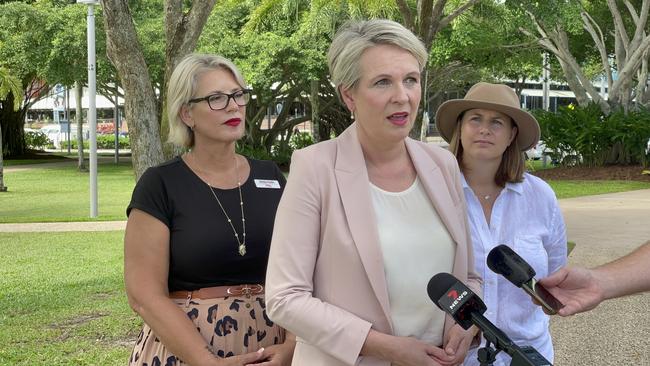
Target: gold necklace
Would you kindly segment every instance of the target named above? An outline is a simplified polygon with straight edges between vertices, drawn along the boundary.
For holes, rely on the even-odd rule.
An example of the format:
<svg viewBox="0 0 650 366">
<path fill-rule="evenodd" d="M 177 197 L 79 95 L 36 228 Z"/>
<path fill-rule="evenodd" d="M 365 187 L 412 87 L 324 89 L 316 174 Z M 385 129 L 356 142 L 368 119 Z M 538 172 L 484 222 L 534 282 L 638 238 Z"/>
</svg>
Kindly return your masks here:
<svg viewBox="0 0 650 366">
<path fill-rule="evenodd" d="M 206 182 L 212 194 L 219 205 L 221 209 L 232 229 L 236 240 L 238 244 L 238 252 L 240 256 L 244 256 L 246 253 L 246 232 L 244 212 L 244 205 L 243 201 L 241 188 L 241 184 L 238 173 L 238 165 L 237 160 L 235 155 L 235 163 L 236 177 L 238 188 L 239 193 L 243 232 L 242 233 L 242 239 L 240 242 L 240 238 L 231 220 L 219 199 L 218 198 L 211 185 Z"/>
</svg>

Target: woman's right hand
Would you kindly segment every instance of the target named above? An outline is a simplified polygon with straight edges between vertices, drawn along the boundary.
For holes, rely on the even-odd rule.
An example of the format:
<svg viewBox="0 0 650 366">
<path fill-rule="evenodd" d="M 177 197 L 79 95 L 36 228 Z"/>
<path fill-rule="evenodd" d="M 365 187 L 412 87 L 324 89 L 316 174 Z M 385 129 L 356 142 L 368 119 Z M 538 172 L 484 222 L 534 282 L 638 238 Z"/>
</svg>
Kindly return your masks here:
<svg viewBox="0 0 650 366">
<path fill-rule="evenodd" d="M 371 329 L 361 350 L 362 355 L 374 357 L 390 361 L 392 364 L 402 366 L 441 366 L 441 363 L 452 363 L 453 357 L 449 356 L 443 349 L 423 342 L 415 338 L 409 337 L 401 337 L 390 335 Z"/>
<path fill-rule="evenodd" d="M 211 363 L 211 366 L 242 366 L 253 365 L 263 360 L 264 356 L 264 348 L 260 348 L 258 351 L 230 357 L 224 358 L 215 358 L 213 363 Z"/>
<path fill-rule="evenodd" d="M 401 366 L 440 366 L 441 364 L 437 360 L 449 362 L 451 359 L 442 348 L 437 347 L 423 342 L 415 338 L 409 337 L 394 337 L 395 343 L 395 348 L 394 355 L 391 360 L 393 364 Z"/>
</svg>

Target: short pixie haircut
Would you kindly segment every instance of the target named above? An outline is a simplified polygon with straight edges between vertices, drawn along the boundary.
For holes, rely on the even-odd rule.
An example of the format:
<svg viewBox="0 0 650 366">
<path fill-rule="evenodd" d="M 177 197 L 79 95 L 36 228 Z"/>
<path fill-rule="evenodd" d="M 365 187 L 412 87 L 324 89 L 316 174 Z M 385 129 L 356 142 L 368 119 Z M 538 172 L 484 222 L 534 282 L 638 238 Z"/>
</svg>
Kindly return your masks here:
<svg viewBox="0 0 650 366">
<path fill-rule="evenodd" d="M 347 23 L 340 28 L 330 46 L 327 56 L 331 80 L 335 86 L 340 98 L 341 89 L 346 90 L 355 87 L 361 76 L 360 66 L 359 62 L 364 51 L 369 48 L 380 45 L 393 45 L 401 48 L 412 54 L 418 62 L 421 72 L 426 65 L 428 55 L 425 46 L 413 33 L 397 22 L 384 19 L 376 19 L 364 21 L 352 21 Z"/>
<path fill-rule="evenodd" d="M 177 146 L 189 148 L 194 147 L 194 132 L 182 120 L 180 116 L 181 108 L 185 105 L 191 109 L 192 105 L 188 103 L 190 99 L 201 96 L 195 96 L 199 78 L 203 73 L 213 70 L 222 69 L 230 72 L 238 83 L 240 87 L 245 88 L 246 84 L 244 79 L 237 67 L 229 60 L 223 57 L 216 55 L 192 53 L 184 57 L 175 68 L 169 80 L 167 96 L 167 113 L 169 121 L 169 129 L 168 142 Z"/>
</svg>

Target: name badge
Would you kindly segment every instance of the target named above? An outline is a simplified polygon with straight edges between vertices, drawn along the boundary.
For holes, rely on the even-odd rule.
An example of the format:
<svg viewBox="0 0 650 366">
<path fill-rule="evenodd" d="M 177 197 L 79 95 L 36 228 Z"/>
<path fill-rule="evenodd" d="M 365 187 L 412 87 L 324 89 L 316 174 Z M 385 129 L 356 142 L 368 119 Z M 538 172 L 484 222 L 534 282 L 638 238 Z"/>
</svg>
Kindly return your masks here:
<svg viewBox="0 0 650 366">
<path fill-rule="evenodd" d="M 259 188 L 280 189 L 281 187 L 278 181 L 276 180 L 275 180 L 254 179 L 255 184 L 257 188 Z"/>
</svg>

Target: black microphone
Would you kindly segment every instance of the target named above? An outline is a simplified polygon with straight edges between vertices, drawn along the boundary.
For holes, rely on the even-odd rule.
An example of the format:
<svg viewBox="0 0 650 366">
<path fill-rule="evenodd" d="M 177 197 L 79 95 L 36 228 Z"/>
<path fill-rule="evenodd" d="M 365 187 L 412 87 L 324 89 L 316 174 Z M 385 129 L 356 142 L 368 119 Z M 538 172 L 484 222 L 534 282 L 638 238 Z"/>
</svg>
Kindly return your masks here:
<svg viewBox="0 0 650 366">
<path fill-rule="evenodd" d="M 488 342 L 494 344 L 497 349 L 504 351 L 512 357 L 512 366 L 552 366 L 552 364 L 548 361 L 532 347 L 519 347 L 502 331 L 482 315 L 487 309 L 483 301 L 466 286 L 451 274 L 447 273 L 438 273 L 430 279 L 427 288 L 428 297 L 442 310 L 453 317 L 458 324 L 466 330 L 474 324 L 482 331 L 485 338 Z"/>
<path fill-rule="evenodd" d="M 509 247 L 502 244 L 492 249 L 487 257 L 487 266 L 494 272 L 503 276 L 514 285 L 523 289 L 546 309 L 548 313 L 556 314 L 564 305 L 539 283 L 535 278 L 536 272 L 528 263 Z"/>
</svg>

